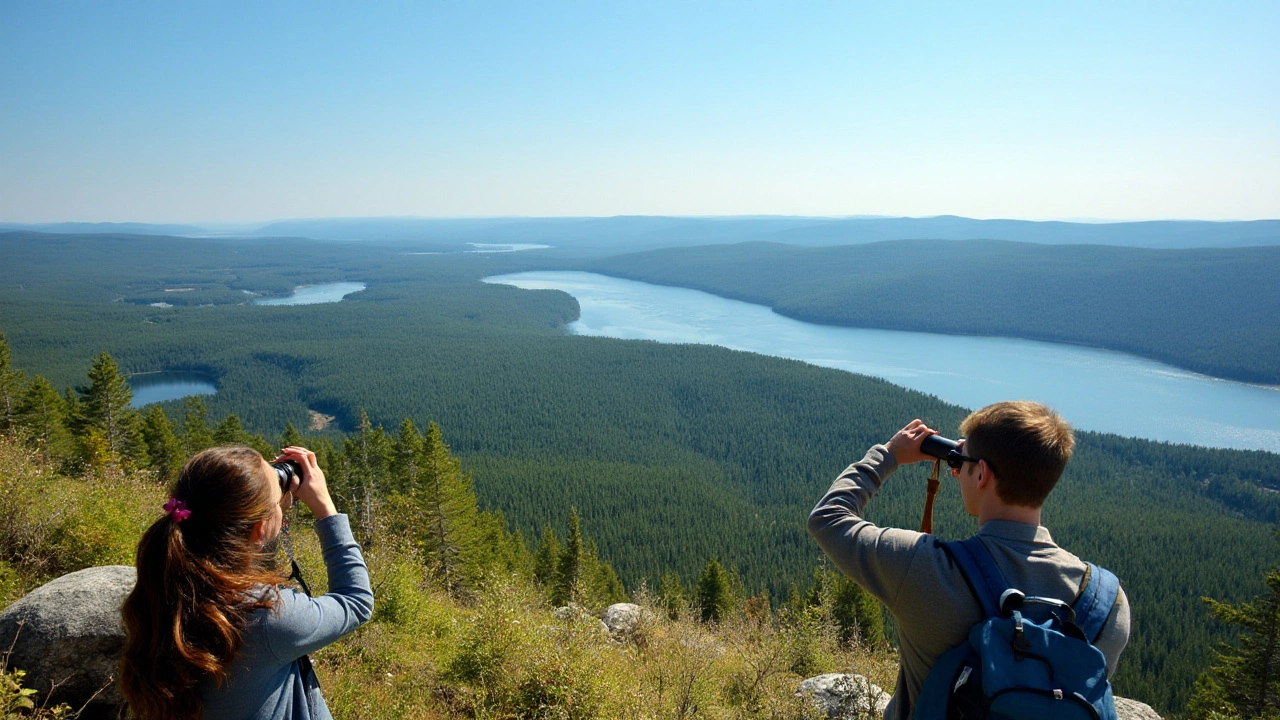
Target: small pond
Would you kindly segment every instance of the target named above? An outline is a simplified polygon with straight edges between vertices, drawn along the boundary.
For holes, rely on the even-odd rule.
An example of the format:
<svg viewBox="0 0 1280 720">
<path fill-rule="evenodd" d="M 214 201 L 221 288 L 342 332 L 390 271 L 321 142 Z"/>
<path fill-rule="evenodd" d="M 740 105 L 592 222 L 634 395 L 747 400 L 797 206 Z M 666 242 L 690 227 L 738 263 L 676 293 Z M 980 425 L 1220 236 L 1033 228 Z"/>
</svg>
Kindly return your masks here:
<svg viewBox="0 0 1280 720">
<path fill-rule="evenodd" d="M 291 295 L 286 297 L 262 298 L 251 301 L 255 305 L 300 305 L 330 303 L 338 302 L 348 295 L 366 289 L 366 284 L 358 282 L 339 282 L 297 287 Z"/>
<path fill-rule="evenodd" d="M 140 408 L 150 404 L 196 395 L 209 395 L 216 394 L 218 388 L 208 376 L 198 373 L 165 371 L 138 374 L 131 376 L 128 381 L 133 393 L 132 407 Z"/>
</svg>

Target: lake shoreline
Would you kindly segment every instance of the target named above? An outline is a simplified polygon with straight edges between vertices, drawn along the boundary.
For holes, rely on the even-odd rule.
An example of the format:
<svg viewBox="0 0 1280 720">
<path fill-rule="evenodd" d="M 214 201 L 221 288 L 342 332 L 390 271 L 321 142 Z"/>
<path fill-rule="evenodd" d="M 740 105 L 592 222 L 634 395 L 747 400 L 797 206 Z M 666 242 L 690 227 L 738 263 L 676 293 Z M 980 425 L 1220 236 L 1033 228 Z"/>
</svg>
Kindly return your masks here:
<svg viewBox="0 0 1280 720">
<path fill-rule="evenodd" d="M 729 300 L 744 302 L 768 308 L 780 316 L 815 325 L 838 328 L 898 331 L 953 337 L 980 338 L 998 338 L 1024 340 L 1115 352 L 1167 365 L 1206 379 L 1233 383 L 1266 390 L 1280 392 L 1280 383 L 1271 383 L 1248 379 L 1211 374 L 1195 368 L 1177 364 L 1173 360 L 1140 353 L 1129 349 L 1112 347 L 1076 341 L 1026 335 L 995 335 L 927 330 L 891 325 L 858 325 L 824 321 L 778 309 L 766 299 L 744 294 L 727 294 L 703 287 L 666 283 L 613 272 L 604 272 L 596 269 L 586 270 L 565 269 L 561 270 L 546 270 L 546 272 L 586 272 L 628 281 L 663 287 L 693 290 Z"/>
<path fill-rule="evenodd" d="M 1280 452 L 1280 388 L 1212 376 L 1119 350 L 1019 337 L 951 334 L 815 323 L 781 313 L 768 306 L 678 286 L 670 286 L 581 271 L 532 271 L 485 277 L 482 281 L 532 289 L 557 289 L 577 299 L 579 318 L 566 326 L 567 334 L 710 345 L 802 361 L 810 364 L 873 377 L 971 409 L 1011 397 L 1038 400 L 1054 406 L 1079 429 L 1178 444 Z"/>
</svg>

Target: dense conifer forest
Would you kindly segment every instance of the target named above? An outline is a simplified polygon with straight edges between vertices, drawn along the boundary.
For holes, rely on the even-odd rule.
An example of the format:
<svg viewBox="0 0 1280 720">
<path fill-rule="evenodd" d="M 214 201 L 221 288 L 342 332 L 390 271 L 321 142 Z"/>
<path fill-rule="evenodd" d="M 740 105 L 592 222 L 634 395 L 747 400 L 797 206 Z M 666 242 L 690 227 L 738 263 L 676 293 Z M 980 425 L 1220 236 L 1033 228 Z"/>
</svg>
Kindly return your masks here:
<svg viewBox="0 0 1280 720">
<path fill-rule="evenodd" d="M 703 346 L 672 346 L 565 335 L 563 325 L 578 313 L 567 294 L 479 284 L 483 275 L 566 264 L 533 253 L 406 255 L 420 247 L 288 240 L 246 242 L 127 236 L 77 237 L 14 233 L 1 236 L 0 305 L 13 363 L 5 368 L 5 400 L 31 440 L 91 458 L 130 453 L 158 473 L 178 462 L 193 437 L 273 445 L 290 426 L 331 451 L 325 459 L 356 511 L 368 498 L 397 496 L 404 447 L 452 447 L 491 532 L 522 538 L 492 545 L 541 556 L 544 575 L 551 572 L 556 547 L 574 536 L 569 509 L 574 507 L 588 553 L 606 565 L 601 593 L 633 592 L 642 584 L 695 594 L 705 576 L 709 595 L 721 584 L 707 568 L 714 559 L 743 597 L 764 593 L 778 604 L 809 586 L 821 558 L 804 531 L 804 516 L 839 471 L 916 416 L 953 436 L 964 410 L 878 380 L 789 361 Z M 1182 707 L 1214 641 L 1227 636 L 1198 598 L 1237 602 L 1260 593 L 1265 568 L 1280 558 L 1271 530 L 1280 518 L 1280 463 L 1272 453 L 1207 450 L 1082 432 L 1076 457 L 1046 510 L 1046 523 L 1061 544 L 1117 572 L 1134 603 L 1135 631 L 1116 680 L 1119 692 L 1170 710 Z M 219 390 L 200 402 L 171 401 L 126 418 L 115 445 L 101 409 L 110 406 L 112 375 L 176 369 L 205 373 Z M 918 523 L 926 471 L 912 467 L 895 476 L 869 510 L 876 522 L 912 527 Z M 290 307 L 245 305 L 246 292 L 282 294 L 297 285 L 342 280 L 365 282 L 369 288 L 335 304 Z M 972 532 L 953 487 L 943 485 L 935 528 L 945 538 Z M 308 431 L 312 410 L 337 417 L 326 431 Z"/>
<path fill-rule="evenodd" d="M 1082 344 L 1127 352 L 1213 376 L 1249 382 L 1280 384 L 1280 325 L 1273 321 L 1280 309 L 1280 247 L 1162 250 L 1089 245 L 1054 246 L 998 241 L 907 240 L 828 248 L 806 248 L 769 242 L 668 249 L 605 258 L 590 263 L 586 269 L 628 279 L 686 287 L 772 307 L 777 313 L 815 323 L 940 333 L 1003 336 Z"/>
</svg>

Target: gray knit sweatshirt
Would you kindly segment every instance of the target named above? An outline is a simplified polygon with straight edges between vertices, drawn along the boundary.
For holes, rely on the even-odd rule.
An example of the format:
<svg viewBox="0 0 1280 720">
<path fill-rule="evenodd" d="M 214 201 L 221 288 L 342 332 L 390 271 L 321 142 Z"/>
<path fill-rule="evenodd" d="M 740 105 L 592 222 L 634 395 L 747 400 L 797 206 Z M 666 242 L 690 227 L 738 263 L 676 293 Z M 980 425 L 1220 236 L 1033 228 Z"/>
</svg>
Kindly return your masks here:
<svg viewBox="0 0 1280 720">
<path fill-rule="evenodd" d="M 893 698 L 885 713 L 886 720 L 907 720 L 931 666 L 944 652 L 966 640 L 970 628 L 984 618 L 979 604 L 966 583 L 963 574 L 933 536 L 909 530 L 879 527 L 861 518 L 864 508 L 897 466 L 896 460 L 884 445 L 876 445 L 840 475 L 810 515 L 808 527 L 820 546 L 840 570 L 882 602 L 894 616 L 899 636 L 900 669 Z M 1074 602 L 1087 567 L 1083 561 L 1055 544 L 1045 527 L 992 519 L 981 526 L 977 534 L 990 551 L 1009 584 L 1029 594 Z M 1095 645 L 1106 655 L 1109 676 L 1113 673 L 1130 632 L 1130 608 L 1123 590 Z"/>
<path fill-rule="evenodd" d="M 337 640 L 368 620 L 373 611 L 373 597 L 367 567 L 344 514 L 338 514 L 316 521 L 315 530 L 319 536 L 328 577 L 329 593 L 313 598 L 290 588 L 280 588 L 280 601 L 276 608 L 254 610 L 243 633 L 243 644 L 229 668 L 228 681 L 221 689 L 209 681 L 201 689 L 205 720 L 291 720 L 332 719 L 313 673 L 304 679 L 298 659 Z"/>
</svg>

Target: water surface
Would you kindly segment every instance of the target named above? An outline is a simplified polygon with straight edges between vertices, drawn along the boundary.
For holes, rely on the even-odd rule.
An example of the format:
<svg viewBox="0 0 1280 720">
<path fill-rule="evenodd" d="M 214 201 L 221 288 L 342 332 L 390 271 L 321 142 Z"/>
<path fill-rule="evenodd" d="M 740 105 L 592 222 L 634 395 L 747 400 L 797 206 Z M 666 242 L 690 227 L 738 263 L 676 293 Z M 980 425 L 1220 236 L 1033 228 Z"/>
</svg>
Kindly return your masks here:
<svg viewBox="0 0 1280 720">
<path fill-rule="evenodd" d="M 153 403 L 177 399 L 194 395 L 211 395 L 217 392 L 216 386 L 208 376 L 196 373 L 168 371 L 136 374 L 128 379 L 133 395 L 131 407 L 140 408 Z"/>
<path fill-rule="evenodd" d="M 1166 441 L 1218 447 L 1280 451 L 1280 389 L 1220 380 L 1122 353 L 1079 346 L 1007 338 L 945 335 L 818 325 L 780 316 L 768 308 L 688 289 L 659 286 L 588 273 L 551 271 L 492 276 L 484 281 L 531 289 L 558 289 L 573 295 L 581 305 L 581 318 L 569 326 L 570 333 L 677 343 L 711 344 L 792 359 L 878 377 L 971 409 L 1005 399 L 1031 399 L 1049 403 L 1079 428 Z"/>
<path fill-rule="evenodd" d="M 303 286 L 296 288 L 290 296 L 273 298 L 262 298 L 251 301 L 256 305 L 302 305 L 338 302 L 348 295 L 366 289 L 366 284 L 358 282 L 340 282 L 317 285 Z"/>
<path fill-rule="evenodd" d="M 478 243 L 471 242 L 467 243 L 475 249 L 465 252 L 474 253 L 498 253 L 517 252 L 552 248 L 552 245 L 523 243 Z"/>
</svg>

